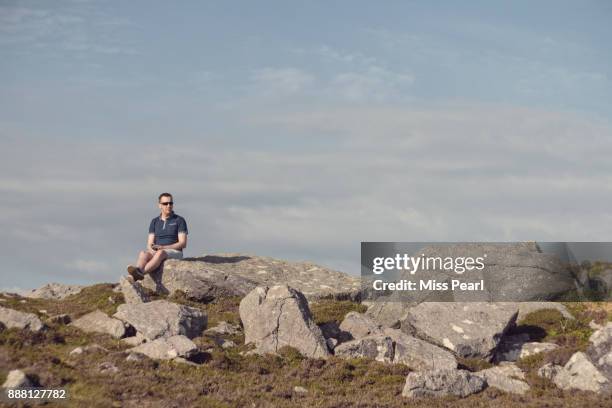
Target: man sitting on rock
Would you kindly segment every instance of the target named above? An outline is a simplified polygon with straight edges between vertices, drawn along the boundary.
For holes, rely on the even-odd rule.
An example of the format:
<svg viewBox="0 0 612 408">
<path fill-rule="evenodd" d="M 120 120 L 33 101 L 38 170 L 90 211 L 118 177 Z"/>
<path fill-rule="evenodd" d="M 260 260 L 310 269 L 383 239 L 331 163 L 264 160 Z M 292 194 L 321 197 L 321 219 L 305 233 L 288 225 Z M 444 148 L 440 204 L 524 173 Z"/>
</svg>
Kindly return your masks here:
<svg viewBox="0 0 612 408">
<path fill-rule="evenodd" d="M 174 213 L 173 208 L 173 198 L 171 194 L 167 193 L 161 193 L 158 199 L 159 207 L 161 211 L 160 216 L 153 218 L 150 224 L 146 250 L 140 252 L 136 266 L 130 265 L 126 269 L 134 281 L 144 279 L 144 275 L 157 269 L 164 260 L 168 258 L 175 259 L 182 259 L 183 255 L 182 250 L 187 244 L 187 237 L 188 231 L 186 222 L 184 218 Z"/>
</svg>

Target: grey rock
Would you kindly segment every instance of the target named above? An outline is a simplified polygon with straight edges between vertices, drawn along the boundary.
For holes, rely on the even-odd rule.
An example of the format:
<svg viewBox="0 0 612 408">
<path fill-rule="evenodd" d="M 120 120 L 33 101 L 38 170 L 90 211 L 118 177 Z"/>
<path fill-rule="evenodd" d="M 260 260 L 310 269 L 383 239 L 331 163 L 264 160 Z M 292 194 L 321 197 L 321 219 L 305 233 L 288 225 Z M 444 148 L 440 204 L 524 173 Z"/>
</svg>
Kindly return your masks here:
<svg viewBox="0 0 612 408">
<path fill-rule="evenodd" d="M 539 368 L 537 372 L 538 376 L 545 378 L 552 381 L 554 378 L 563 368 L 562 366 L 551 363 L 547 363 Z"/>
<path fill-rule="evenodd" d="M 573 275 L 566 264 L 554 254 L 542 253 L 535 243 L 470 243 L 451 245 L 433 245 L 424 248 L 419 252 L 428 257 L 482 257 L 485 253 L 484 264 L 484 269 L 480 271 L 472 270 L 462 276 L 462 280 L 472 279 L 485 281 L 485 291 L 470 292 L 458 291 L 448 293 L 440 292 L 430 292 L 427 301 L 436 301 L 438 296 L 452 296 L 449 300 L 460 301 L 494 301 L 498 302 L 509 301 L 515 302 L 549 300 L 553 299 L 575 288 Z M 427 277 L 441 282 L 458 277 L 453 271 L 437 270 L 427 270 Z"/>
<path fill-rule="evenodd" d="M 0 323 L 1 323 L 8 328 L 26 329 L 34 332 L 38 332 L 44 328 L 43 324 L 35 314 L 22 312 L 10 308 L 0 307 Z"/>
<path fill-rule="evenodd" d="M 198 337 L 206 327 L 207 323 L 207 315 L 199 309 L 170 302 L 163 300 L 152 301 L 152 302 L 136 304 L 120 304 L 114 317 L 130 324 L 139 332 L 148 339 L 152 340 L 162 337 L 169 337 L 177 335 L 184 335 L 190 338 Z"/>
<path fill-rule="evenodd" d="M 607 322 L 607 324 L 594 332 L 589 339 L 590 343 L 591 343 L 587 349 L 587 354 L 590 359 L 596 366 L 601 373 L 612 383 L 612 322 Z"/>
<path fill-rule="evenodd" d="M 293 391 L 298 394 L 304 394 L 308 393 L 308 390 L 305 388 L 301 386 L 294 386 Z"/>
<path fill-rule="evenodd" d="M 334 350 L 338 343 L 338 340 L 334 338 L 326 338 L 326 342 L 329 350 Z"/>
<path fill-rule="evenodd" d="M 24 294 L 25 297 L 34 298 L 49 299 L 60 300 L 65 298 L 71 295 L 79 293 L 84 287 L 80 285 L 68 285 L 56 283 L 49 283 L 37 289 L 32 290 Z"/>
<path fill-rule="evenodd" d="M 250 292 L 240 303 L 239 311 L 245 334 L 245 344 L 254 343 L 259 353 L 276 352 L 283 346 L 290 346 L 297 349 L 306 356 L 316 358 L 329 356 L 326 342 L 319 327 L 314 322 L 306 298 L 298 291 L 285 285 L 269 287 L 259 287 Z"/>
<path fill-rule="evenodd" d="M 184 357 L 189 358 L 193 353 L 197 351 L 197 347 L 188 337 L 181 335 L 177 335 L 175 336 L 160 338 L 129 349 L 129 352 L 140 353 L 154 359 L 160 359 L 164 360 L 173 359 L 177 357 Z"/>
<path fill-rule="evenodd" d="M 2 387 L 6 389 L 27 388 L 34 386 L 32 382 L 28 377 L 23 371 L 16 369 L 10 371 L 7 376 L 6 380 L 3 384 Z"/>
<path fill-rule="evenodd" d="M 46 323 L 47 322 L 51 324 L 58 324 L 65 325 L 70 323 L 71 321 L 71 317 L 67 314 L 59 314 L 50 317 L 46 319 Z"/>
<path fill-rule="evenodd" d="M 141 333 L 137 332 L 135 336 L 127 337 L 121 339 L 122 342 L 131 346 L 136 346 L 146 342 L 147 338 L 143 335 Z"/>
<path fill-rule="evenodd" d="M 577 389 L 587 391 L 592 391 L 598 393 L 609 389 L 610 384 L 606 377 L 597 369 L 584 353 L 580 352 L 576 352 L 559 372 L 554 376 L 553 381 L 559 388 L 567 390 L 572 389 Z"/>
<path fill-rule="evenodd" d="M 69 354 L 69 356 L 73 357 L 81 355 L 88 353 L 105 353 L 109 350 L 97 344 L 90 344 L 92 345 L 84 346 L 80 346 L 73 349 Z"/>
<path fill-rule="evenodd" d="M 418 303 L 412 303 L 403 301 L 398 293 L 391 294 L 393 295 L 378 298 L 369 306 L 365 314 L 376 322 L 380 324 L 384 327 L 396 328 L 400 328 L 400 322 L 406 318 L 410 308 L 414 307 Z"/>
<path fill-rule="evenodd" d="M 344 358 L 366 358 L 387 363 L 392 363 L 394 358 L 394 345 L 391 337 L 379 334 L 376 334 L 358 339 L 339 344 L 335 347 L 334 352 L 337 357 Z"/>
<path fill-rule="evenodd" d="M 406 334 L 397 329 L 388 328 L 384 330 L 384 334 L 393 340 L 394 348 L 393 363 L 400 364 L 404 364 L 416 371 L 440 369 L 453 369 L 457 367 L 457 362 L 453 354 L 446 350 L 412 336 Z"/>
<path fill-rule="evenodd" d="M 401 324 L 401 330 L 416 337 L 446 348 L 452 351 L 459 356 L 474 358 L 492 358 L 494 350 L 509 327 L 514 324 L 518 312 L 516 303 L 454 302 L 456 303 L 438 302 L 430 302 L 420 304 L 410 309 L 406 318 Z"/>
<path fill-rule="evenodd" d="M 111 362 L 103 362 L 99 364 L 98 368 L 101 374 L 115 374 L 119 372 L 119 369 Z"/>
<path fill-rule="evenodd" d="M 498 366 L 482 370 L 475 373 L 477 375 L 485 379 L 489 386 L 494 387 L 509 393 L 519 394 L 522 395 L 529 391 L 530 387 L 525 381 L 525 376 L 521 369 L 512 363 L 503 363 Z"/>
<path fill-rule="evenodd" d="M 119 286 L 124 297 L 126 304 L 136 304 L 149 302 L 150 300 L 140 283 L 141 282 L 136 282 L 132 283 L 126 277 L 121 277 L 119 282 Z"/>
<path fill-rule="evenodd" d="M 448 369 L 442 369 L 425 372 L 412 372 L 407 376 L 405 385 L 401 395 L 408 398 L 431 397 L 440 397 L 452 395 L 454 396 L 463 397 L 482 391 L 487 385 L 486 381 L 481 377 L 464 370 Z"/>
<path fill-rule="evenodd" d="M 520 322 L 524 317 L 530 313 L 541 310 L 549 309 L 553 309 L 559 311 L 562 315 L 564 317 L 568 319 L 575 319 L 573 315 L 569 311 L 563 304 L 555 302 L 520 302 L 518 304 L 519 314 L 517 318 L 517 322 Z"/>
<path fill-rule="evenodd" d="M 557 344 L 542 342 L 532 342 L 516 340 L 512 341 L 505 338 L 504 339 L 498 348 L 495 355 L 495 361 L 505 361 L 512 362 L 533 355 L 544 352 L 549 352 L 558 348 Z"/>
<path fill-rule="evenodd" d="M 189 297 L 201 300 L 209 300 L 221 295 L 231 295 L 244 296 L 258 286 L 272 286 L 285 284 L 298 290 L 309 299 L 317 299 L 325 297 L 333 297 L 339 299 L 355 299 L 359 296 L 360 286 L 359 278 L 306 262 L 291 262 L 265 257 L 236 254 L 218 254 L 180 260 L 169 260 L 164 263 L 163 271 L 155 273 L 145 278 L 144 285 L 150 289 L 168 293 L 178 290 L 182 291 Z"/>
<path fill-rule="evenodd" d="M 241 330 L 240 326 L 228 323 L 224 321 L 220 321 L 216 326 L 209 328 L 204 332 L 205 334 L 222 335 L 233 335 L 238 334 Z"/>
<path fill-rule="evenodd" d="M 126 328 L 123 322 L 108 316 L 100 310 L 95 311 L 87 314 L 72 322 L 71 325 L 87 332 L 96 332 L 108 334 L 115 338 L 122 338 L 125 334 Z"/>
<path fill-rule="evenodd" d="M 142 361 L 146 356 L 144 354 L 136 352 L 129 352 L 129 353 L 125 360 L 127 361 L 134 362 Z"/>
<path fill-rule="evenodd" d="M 353 339 L 357 339 L 376 334 L 382 334 L 383 332 L 381 325 L 375 322 L 369 317 L 363 314 L 356 312 L 349 312 L 341 323 L 339 327 L 340 330 L 351 334 Z"/>
</svg>

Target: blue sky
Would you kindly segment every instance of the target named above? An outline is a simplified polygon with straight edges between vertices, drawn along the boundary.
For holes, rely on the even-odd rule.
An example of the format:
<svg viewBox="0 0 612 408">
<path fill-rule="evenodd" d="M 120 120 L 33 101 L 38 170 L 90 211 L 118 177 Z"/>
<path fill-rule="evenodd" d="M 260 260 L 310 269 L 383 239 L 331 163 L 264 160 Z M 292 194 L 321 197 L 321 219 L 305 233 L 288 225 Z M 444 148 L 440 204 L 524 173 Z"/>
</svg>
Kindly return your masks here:
<svg viewBox="0 0 612 408">
<path fill-rule="evenodd" d="M 358 273 L 359 241 L 540 240 L 610 240 L 612 127 L 611 30 L 612 5 L 606 1 L 555 2 L 336 2 L 234 2 L 4 1 L 0 1 L 0 171 L 0 189 L 5 203 L 0 250 L 4 266 L 0 288 L 30 288 L 52 281 L 79 283 L 115 281 L 143 244 L 149 220 L 156 214 L 155 199 L 162 190 L 175 193 L 176 211 L 187 218 L 191 233 L 187 255 L 217 252 L 242 252 L 315 262 L 351 273 Z"/>
</svg>

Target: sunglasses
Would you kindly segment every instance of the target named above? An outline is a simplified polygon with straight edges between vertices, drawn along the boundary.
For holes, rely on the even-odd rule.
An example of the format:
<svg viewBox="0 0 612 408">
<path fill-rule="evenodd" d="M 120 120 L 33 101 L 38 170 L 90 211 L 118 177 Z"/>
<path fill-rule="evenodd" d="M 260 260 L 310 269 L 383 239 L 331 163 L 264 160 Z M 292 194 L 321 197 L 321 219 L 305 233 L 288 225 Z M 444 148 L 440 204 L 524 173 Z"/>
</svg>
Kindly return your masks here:
<svg viewBox="0 0 612 408">
<path fill-rule="evenodd" d="M 160 202 L 161 205 L 166 206 L 171 205 L 171 207 L 174 203 L 171 201 L 169 202 Z"/>
</svg>

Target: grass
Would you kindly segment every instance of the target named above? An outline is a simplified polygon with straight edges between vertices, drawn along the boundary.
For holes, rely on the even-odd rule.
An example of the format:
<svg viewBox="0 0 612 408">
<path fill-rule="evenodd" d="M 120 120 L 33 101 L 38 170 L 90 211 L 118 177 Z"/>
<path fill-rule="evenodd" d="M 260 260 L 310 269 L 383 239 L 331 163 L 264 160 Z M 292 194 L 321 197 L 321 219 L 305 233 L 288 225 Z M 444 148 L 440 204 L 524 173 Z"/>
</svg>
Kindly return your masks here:
<svg viewBox="0 0 612 408">
<path fill-rule="evenodd" d="M 194 406 L 217 407 L 362 407 L 490 407 L 610 407 L 612 399 L 585 392 L 563 391 L 536 375 L 537 368 L 545 361 L 564 358 L 562 352 L 537 355 L 518 362 L 526 371 L 532 390 L 525 396 L 507 394 L 493 388 L 464 399 L 451 397 L 407 400 L 400 396 L 409 369 L 402 365 L 392 365 L 364 359 L 343 360 L 332 356 L 328 360 L 305 358 L 294 348 L 284 347 L 277 356 L 241 355 L 240 352 L 248 350 L 241 335 L 228 337 L 237 343 L 238 347 L 222 350 L 209 335 L 194 339 L 202 352 L 202 364 L 193 366 L 171 361 L 155 361 L 148 359 L 136 362 L 125 362 L 127 345 L 106 335 L 85 333 L 69 326 L 51 324 L 45 332 L 36 334 L 14 329 L 0 330 L 0 379 L 4 380 L 9 369 L 19 368 L 36 377 L 41 384 L 50 388 L 67 387 L 71 398 L 66 404 L 50 404 L 46 406 L 71 407 L 187 407 Z M 21 303 L 21 298 L 8 298 L 2 305 L 36 313 L 38 309 L 46 309 L 49 314 L 66 313 L 76 316 L 98 309 L 112 313 L 120 300 L 110 285 L 95 285 L 62 301 L 31 300 Z M 560 342 L 562 338 L 583 339 L 586 334 L 584 323 L 593 313 L 599 314 L 601 309 L 594 306 L 580 306 L 578 323 L 573 326 L 554 320 L 560 317 L 549 312 L 529 315 L 519 325 L 537 327 L 544 333 L 543 339 Z M 199 308 L 207 312 L 211 326 L 222 319 L 237 324 L 239 299 L 227 298 L 206 304 L 189 301 L 177 293 L 170 300 Z M 349 311 L 365 311 L 363 306 L 352 302 L 325 300 L 310 305 L 317 323 L 340 322 Z M 107 352 L 91 352 L 78 356 L 68 355 L 73 348 L 94 343 L 106 348 Z M 102 362 L 110 362 L 120 370 L 115 374 L 102 374 L 98 368 Z M 467 369 L 478 370 L 484 368 L 479 361 L 461 361 Z M 308 389 L 306 394 L 295 393 L 293 388 L 298 385 Z"/>
</svg>

